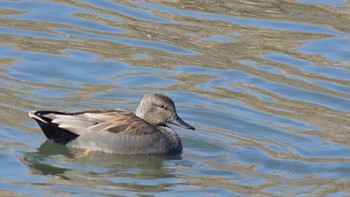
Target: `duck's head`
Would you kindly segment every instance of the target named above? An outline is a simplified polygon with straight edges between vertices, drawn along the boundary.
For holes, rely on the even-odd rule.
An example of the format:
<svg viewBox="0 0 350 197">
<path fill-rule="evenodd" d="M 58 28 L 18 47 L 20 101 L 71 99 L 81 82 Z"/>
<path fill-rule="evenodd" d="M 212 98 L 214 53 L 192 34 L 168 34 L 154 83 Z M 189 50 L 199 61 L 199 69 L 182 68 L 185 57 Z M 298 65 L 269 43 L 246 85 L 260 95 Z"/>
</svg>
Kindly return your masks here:
<svg viewBox="0 0 350 197">
<path fill-rule="evenodd" d="M 172 124 L 188 129 L 195 130 L 195 128 L 183 121 L 177 114 L 174 102 L 168 97 L 164 95 L 158 94 L 148 94 L 143 97 L 138 106 L 136 110 L 136 115 L 151 124 L 159 126 L 163 126 L 165 125 Z"/>
</svg>

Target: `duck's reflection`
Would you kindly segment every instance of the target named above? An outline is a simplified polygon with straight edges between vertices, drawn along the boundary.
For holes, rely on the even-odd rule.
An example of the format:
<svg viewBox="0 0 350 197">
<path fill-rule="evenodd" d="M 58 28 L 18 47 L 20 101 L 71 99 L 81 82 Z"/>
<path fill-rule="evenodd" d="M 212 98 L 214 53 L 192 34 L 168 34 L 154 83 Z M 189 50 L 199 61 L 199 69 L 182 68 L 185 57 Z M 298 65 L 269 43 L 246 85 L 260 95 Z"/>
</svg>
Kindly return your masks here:
<svg viewBox="0 0 350 197">
<path fill-rule="evenodd" d="M 24 154 L 23 162 L 30 167 L 33 173 L 38 174 L 59 176 L 63 178 L 69 178 L 65 175 L 72 174 L 67 171 L 79 171 L 76 173 L 88 173 L 110 175 L 116 177 L 116 176 L 144 177 L 152 178 L 153 177 L 157 178 L 174 177 L 164 165 L 167 161 L 176 160 L 181 160 L 181 156 L 170 156 L 166 157 L 162 156 L 130 155 L 120 155 L 97 152 L 92 152 L 88 155 L 80 158 L 75 158 L 76 154 L 81 154 L 84 150 L 80 149 L 68 148 L 65 146 L 47 141 L 38 148 L 36 152 L 28 152 Z"/>
</svg>

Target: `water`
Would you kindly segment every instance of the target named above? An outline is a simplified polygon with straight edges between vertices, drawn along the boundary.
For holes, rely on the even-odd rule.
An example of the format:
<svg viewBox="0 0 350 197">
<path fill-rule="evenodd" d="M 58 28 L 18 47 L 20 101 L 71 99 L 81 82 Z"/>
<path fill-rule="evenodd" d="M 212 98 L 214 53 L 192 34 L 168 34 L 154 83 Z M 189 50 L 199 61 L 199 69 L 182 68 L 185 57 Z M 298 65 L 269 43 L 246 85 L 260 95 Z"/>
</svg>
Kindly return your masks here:
<svg viewBox="0 0 350 197">
<path fill-rule="evenodd" d="M 341 0 L 333 1 L 286 1 L 278 3 L 274 1 L 211 1 L 191 2 L 174 0 L 165 2 L 155 1 L 9 1 L 3 0 L 0 5 L 0 159 L 0 196 L 120 195 L 125 196 L 143 195 L 178 196 L 245 196 L 249 195 L 270 196 L 350 196 L 350 32 L 349 2 Z M 179 115 L 187 122 L 196 127 L 196 131 L 188 131 L 176 128 L 184 144 L 184 152 L 181 157 L 121 156 L 96 152 L 82 159 L 72 159 L 83 150 L 69 150 L 62 146 L 48 142 L 34 121 L 27 116 L 27 112 L 34 109 L 71 110 L 106 108 L 123 108 L 133 110 L 142 95 L 155 92 L 166 94 L 175 100 Z"/>
</svg>

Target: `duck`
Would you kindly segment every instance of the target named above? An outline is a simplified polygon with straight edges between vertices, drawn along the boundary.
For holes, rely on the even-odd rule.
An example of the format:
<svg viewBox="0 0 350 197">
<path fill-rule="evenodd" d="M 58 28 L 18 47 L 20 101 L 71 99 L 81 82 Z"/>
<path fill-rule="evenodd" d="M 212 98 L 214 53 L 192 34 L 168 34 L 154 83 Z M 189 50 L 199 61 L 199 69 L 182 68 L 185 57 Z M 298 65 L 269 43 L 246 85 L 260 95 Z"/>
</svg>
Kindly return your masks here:
<svg viewBox="0 0 350 197">
<path fill-rule="evenodd" d="M 169 125 L 174 125 L 191 130 L 195 130 L 195 128 L 184 121 L 178 115 L 173 100 L 167 96 L 160 94 L 146 94 L 141 100 L 138 105 L 135 113 L 122 109 L 110 109 L 77 111 L 30 111 L 28 116 L 35 120 L 38 124 L 48 140 L 70 147 L 88 150 L 125 155 L 181 155 L 183 150 L 182 142 L 179 136 Z"/>
</svg>

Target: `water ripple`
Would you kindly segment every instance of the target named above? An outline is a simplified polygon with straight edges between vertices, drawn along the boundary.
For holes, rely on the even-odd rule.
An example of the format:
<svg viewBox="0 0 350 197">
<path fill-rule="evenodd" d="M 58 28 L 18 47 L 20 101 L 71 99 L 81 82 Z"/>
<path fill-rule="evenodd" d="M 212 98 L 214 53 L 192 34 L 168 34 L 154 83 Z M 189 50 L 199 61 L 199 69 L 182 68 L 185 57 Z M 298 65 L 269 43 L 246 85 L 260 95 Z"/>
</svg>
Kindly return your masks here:
<svg viewBox="0 0 350 197">
<path fill-rule="evenodd" d="M 194 17 L 203 19 L 214 20 L 219 20 L 226 21 L 231 23 L 238 24 L 248 25 L 260 28 L 265 28 L 283 31 L 297 31 L 304 32 L 323 33 L 333 35 L 341 36 L 345 36 L 349 37 L 349 34 L 322 26 L 312 24 L 302 23 L 298 23 L 286 21 L 275 21 L 271 20 L 251 19 L 224 15 L 208 13 L 187 10 L 177 9 L 165 6 L 162 6 L 150 3 L 142 2 L 136 2 L 136 4 L 144 7 L 162 11 L 165 12 L 178 14 L 184 16 Z"/>
<path fill-rule="evenodd" d="M 286 1 L 282 2 L 232 1 L 146 1 L 33 1 L 5 1 L 0 4 L 0 146 L 1 169 L 0 195 L 11 196 L 34 195 L 94 195 L 103 196 L 114 195 L 133 196 L 137 195 L 252 196 L 334 196 L 338 195 L 349 196 L 348 183 L 350 169 L 349 144 L 350 115 L 349 28 L 349 4 L 344 1 Z M 182 140 L 184 152 L 181 157 L 123 156 L 94 152 L 80 160 L 73 157 L 83 151 L 69 148 L 47 141 L 35 122 L 29 119 L 27 112 L 34 109 L 71 110 L 106 108 L 121 108 L 134 110 L 140 98 L 146 93 L 165 93 L 175 101 L 178 114 L 187 122 L 196 127 L 196 131 L 189 131 L 174 127 Z"/>
</svg>

